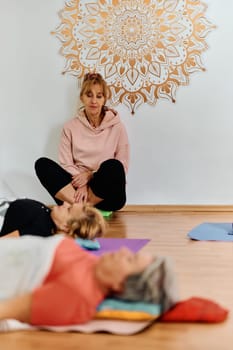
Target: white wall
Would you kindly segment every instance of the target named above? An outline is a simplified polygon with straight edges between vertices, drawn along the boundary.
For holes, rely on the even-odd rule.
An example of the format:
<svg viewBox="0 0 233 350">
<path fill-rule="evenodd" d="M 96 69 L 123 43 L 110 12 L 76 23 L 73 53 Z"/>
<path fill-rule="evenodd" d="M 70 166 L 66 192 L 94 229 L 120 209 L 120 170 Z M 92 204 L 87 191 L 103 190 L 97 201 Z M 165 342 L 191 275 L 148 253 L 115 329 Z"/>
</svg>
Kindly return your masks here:
<svg viewBox="0 0 233 350">
<path fill-rule="evenodd" d="M 208 35 L 206 41 L 210 48 L 201 56 L 207 72 L 190 75 L 190 86 L 180 87 L 177 91 L 177 102 L 173 104 L 165 100 L 159 100 L 156 106 L 145 105 L 136 110 L 136 115 L 132 116 L 127 108 L 121 105 L 117 107 L 128 130 L 131 146 L 131 162 L 128 177 L 128 204 L 233 204 L 233 90 L 232 86 L 233 76 L 233 50 L 232 41 L 233 27 L 232 22 L 233 4 L 231 0 L 209 0 L 206 17 L 218 27 Z M 56 38 L 49 33 L 60 23 L 57 13 L 65 5 L 63 0 L 47 1 L 20 0 L 0 1 L 0 30 L 1 34 L 0 81 L 0 196 L 25 196 L 51 202 L 50 198 L 39 183 L 34 174 L 33 164 L 35 159 L 43 155 L 56 159 L 59 136 L 62 124 L 73 115 L 76 105 L 77 86 L 74 77 L 60 75 L 66 61 L 58 52 L 61 45 Z"/>
</svg>

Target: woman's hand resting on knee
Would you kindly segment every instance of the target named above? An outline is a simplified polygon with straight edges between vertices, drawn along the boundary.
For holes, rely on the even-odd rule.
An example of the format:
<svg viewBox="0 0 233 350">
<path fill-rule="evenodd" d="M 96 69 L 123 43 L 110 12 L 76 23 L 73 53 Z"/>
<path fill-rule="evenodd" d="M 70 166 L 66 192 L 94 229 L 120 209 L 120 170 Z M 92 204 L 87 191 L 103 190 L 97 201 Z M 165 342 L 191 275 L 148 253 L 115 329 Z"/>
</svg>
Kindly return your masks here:
<svg viewBox="0 0 233 350">
<path fill-rule="evenodd" d="M 71 182 L 73 187 L 75 188 L 79 188 L 85 186 L 90 180 L 92 176 L 92 172 L 90 171 L 85 171 L 85 172 L 75 175 L 72 178 L 72 182 Z"/>
</svg>

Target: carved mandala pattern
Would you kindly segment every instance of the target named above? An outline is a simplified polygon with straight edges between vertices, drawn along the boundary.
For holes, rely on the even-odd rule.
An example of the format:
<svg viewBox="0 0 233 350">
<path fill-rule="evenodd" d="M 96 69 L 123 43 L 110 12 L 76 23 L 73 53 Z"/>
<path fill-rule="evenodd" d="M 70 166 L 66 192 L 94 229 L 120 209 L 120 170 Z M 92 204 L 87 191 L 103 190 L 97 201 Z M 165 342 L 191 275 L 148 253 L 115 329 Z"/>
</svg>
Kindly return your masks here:
<svg viewBox="0 0 233 350">
<path fill-rule="evenodd" d="M 112 0 L 89 1 L 67 0 L 64 7 L 59 14 L 61 22 L 53 33 L 62 42 L 61 53 L 66 59 L 64 73 L 69 73 L 81 79 L 85 73 L 94 70 L 102 74 L 110 87 L 112 104 L 124 103 L 129 107 L 132 113 L 143 103 L 153 105 L 161 98 L 166 98 L 174 102 L 178 85 L 188 85 L 190 74 L 205 70 L 201 60 L 201 55 L 208 47 L 205 40 L 209 32 L 215 27 L 204 16 L 207 6 L 199 0 Z"/>
</svg>

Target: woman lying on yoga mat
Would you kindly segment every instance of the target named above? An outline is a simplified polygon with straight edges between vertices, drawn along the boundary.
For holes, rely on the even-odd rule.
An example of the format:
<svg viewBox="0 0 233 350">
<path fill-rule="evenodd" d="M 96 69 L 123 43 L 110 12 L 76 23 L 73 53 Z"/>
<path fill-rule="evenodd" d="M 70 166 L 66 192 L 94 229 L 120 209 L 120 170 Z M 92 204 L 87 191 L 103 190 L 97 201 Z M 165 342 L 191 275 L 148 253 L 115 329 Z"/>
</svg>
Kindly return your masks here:
<svg viewBox="0 0 233 350">
<path fill-rule="evenodd" d="M 0 320 L 7 319 L 14 319 L 34 325 L 58 325 L 70 325 L 86 323 L 95 317 L 97 306 L 108 296 L 114 294 L 117 298 L 127 300 L 136 300 L 159 303 L 167 310 L 176 301 L 176 292 L 174 286 L 174 276 L 163 258 L 146 255 L 140 252 L 135 254 L 125 248 L 113 253 L 106 253 L 98 257 L 80 248 L 74 240 L 63 235 L 57 235 L 48 238 L 28 236 L 0 240 Z"/>
<path fill-rule="evenodd" d="M 3 224 L 0 232 L 0 236 L 16 236 L 31 235 L 47 237 L 57 233 L 64 233 L 74 238 L 93 239 L 104 235 L 106 230 L 106 224 L 104 218 L 98 210 L 89 204 L 76 203 L 71 205 L 65 202 L 61 205 L 54 205 L 51 208 L 35 200 L 29 199 L 17 199 L 17 200 L 10 202 L 4 218 Z"/>
<path fill-rule="evenodd" d="M 60 166 L 48 158 L 41 158 L 36 161 L 35 166 L 36 173 L 40 181 L 57 203 L 60 204 L 64 200 L 70 203 L 79 202 L 88 202 L 92 204 L 97 208 L 106 211 L 113 211 L 121 209 L 125 205 L 126 199 L 126 184 L 125 175 L 128 171 L 129 155 L 129 144 L 126 130 L 117 112 L 104 106 L 109 96 L 109 89 L 105 81 L 99 73 L 87 73 L 84 77 L 80 93 L 80 99 L 83 105 L 75 117 L 65 123 L 62 131 L 59 152 L 59 160 Z M 66 186 L 66 191 L 62 190 Z"/>
</svg>

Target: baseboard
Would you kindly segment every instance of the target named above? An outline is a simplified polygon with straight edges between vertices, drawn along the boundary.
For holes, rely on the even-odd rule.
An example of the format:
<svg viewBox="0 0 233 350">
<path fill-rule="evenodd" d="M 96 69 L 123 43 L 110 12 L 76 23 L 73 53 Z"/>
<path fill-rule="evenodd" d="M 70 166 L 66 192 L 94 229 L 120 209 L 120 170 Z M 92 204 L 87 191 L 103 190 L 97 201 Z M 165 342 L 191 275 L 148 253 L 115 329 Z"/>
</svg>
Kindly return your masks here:
<svg viewBox="0 0 233 350">
<path fill-rule="evenodd" d="M 121 211 L 132 212 L 154 212 L 158 213 L 177 212 L 233 212 L 233 205 L 126 205 L 125 207 L 121 209 Z"/>
</svg>

